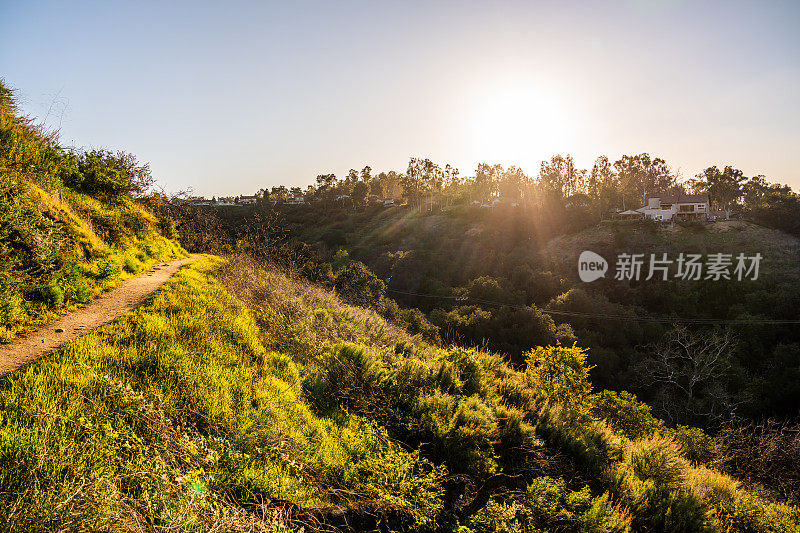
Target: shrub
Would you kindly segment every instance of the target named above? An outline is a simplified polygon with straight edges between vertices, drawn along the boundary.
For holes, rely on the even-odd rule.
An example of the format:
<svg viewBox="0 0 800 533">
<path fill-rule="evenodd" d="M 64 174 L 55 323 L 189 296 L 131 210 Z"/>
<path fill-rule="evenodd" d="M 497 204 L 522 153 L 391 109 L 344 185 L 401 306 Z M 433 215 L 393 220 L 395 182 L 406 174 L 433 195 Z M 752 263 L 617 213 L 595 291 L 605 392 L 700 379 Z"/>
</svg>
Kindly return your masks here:
<svg viewBox="0 0 800 533">
<path fill-rule="evenodd" d="M 693 533 L 697 532 L 714 531 L 708 527 L 711 519 L 708 508 L 701 499 L 681 483 L 685 475 L 674 467 L 674 450 L 670 451 L 666 450 L 662 442 L 643 440 L 630 449 L 625 462 L 606 472 L 605 476 L 611 485 L 612 490 L 624 505 L 628 506 L 633 514 L 633 530 Z"/>
<path fill-rule="evenodd" d="M 272 374 L 294 387 L 299 382 L 299 372 L 297 367 L 289 356 L 275 352 L 269 352 L 264 358 L 264 367 Z"/>
<path fill-rule="evenodd" d="M 657 436 L 633 441 L 629 446 L 626 458 L 631 467 L 633 473 L 641 480 L 651 480 L 658 485 L 665 486 L 676 486 L 683 480 L 685 465 L 681 458 L 679 446 L 672 440 Z"/>
<path fill-rule="evenodd" d="M 646 483 L 644 492 L 648 507 L 647 513 L 642 513 L 640 520 L 649 522 L 650 530 L 674 533 L 683 533 L 710 532 L 714 531 L 712 517 L 705 505 L 689 491 L 680 489 L 673 490 L 657 485 Z"/>
<path fill-rule="evenodd" d="M 462 395 L 463 391 L 463 384 L 459 377 L 459 373 L 454 364 L 445 359 L 441 361 L 433 377 L 433 381 L 438 389 L 449 394 L 456 395 Z"/>
<path fill-rule="evenodd" d="M 379 279 L 362 262 L 352 262 L 342 267 L 336 274 L 334 281 L 334 286 L 338 294 L 353 304 L 368 307 L 373 307 L 382 300 L 385 294 L 385 283 Z"/>
<path fill-rule="evenodd" d="M 482 383 L 482 371 L 473 350 L 456 347 L 449 350 L 446 354 L 446 360 L 452 363 L 458 371 L 458 376 L 462 384 L 461 388 L 464 394 L 468 396 L 481 393 L 483 388 Z"/>
<path fill-rule="evenodd" d="M 412 335 L 419 335 L 425 340 L 429 342 L 437 342 L 439 339 L 439 327 L 433 325 L 419 309 L 414 308 L 410 309 L 400 309 L 395 312 L 396 317 L 402 326 Z"/>
<path fill-rule="evenodd" d="M 93 150 L 82 153 L 72 153 L 67 156 L 68 164 L 62 165 L 61 178 L 65 185 L 85 193 L 94 194 L 116 195 L 127 193 L 142 194 L 152 185 L 153 180 L 148 164 L 140 164 L 133 155 L 122 152 L 113 152 L 106 150 Z"/>
<path fill-rule="evenodd" d="M 98 279 L 113 279 L 119 276 L 122 270 L 119 264 L 114 260 L 110 259 L 98 261 Z"/>
<path fill-rule="evenodd" d="M 23 307 L 23 299 L 17 292 L 0 293 L 0 342 L 8 342 L 13 336 L 17 327 L 23 323 L 28 316 Z"/>
<path fill-rule="evenodd" d="M 511 450 L 517 450 L 522 451 L 523 447 L 528 447 L 541 444 L 541 442 L 536 436 L 535 428 L 530 424 L 525 421 L 525 412 L 521 410 L 500 405 L 502 406 L 495 407 L 495 416 L 497 420 L 497 436 L 499 448 L 509 451 L 510 459 L 515 459 L 515 453 Z"/>
<path fill-rule="evenodd" d="M 334 276 L 332 267 L 330 263 L 313 261 L 308 261 L 300 268 L 300 274 L 310 281 L 321 284 L 327 287 L 333 287 Z"/>
<path fill-rule="evenodd" d="M 6 293 L 4 294 L 0 294 L 0 323 L 5 327 L 12 327 L 23 321 L 26 315 L 23 306 L 23 299 L 19 294 L 13 293 Z"/>
<path fill-rule="evenodd" d="M 123 270 L 130 274 L 135 274 L 139 273 L 142 265 L 137 259 L 133 257 L 127 256 L 123 261 Z"/>
<path fill-rule="evenodd" d="M 362 414 L 376 415 L 391 407 L 385 401 L 386 392 L 385 387 L 389 375 L 379 355 L 367 347 L 351 344 L 338 344 L 331 349 L 322 363 L 319 392 L 317 398 L 321 405 L 338 406 Z"/>
<path fill-rule="evenodd" d="M 485 476 L 495 471 L 496 463 L 494 456 L 494 442 L 497 432 L 497 423 L 493 411 L 477 397 L 473 396 L 459 402 L 450 424 L 450 428 L 445 440 L 447 463 L 451 470 L 455 472 L 465 472 L 475 475 Z"/>
<path fill-rule="evenodd" d="M 591 391 L 591 384 L 589 380 L 589 371 L 592 367 L 586 364 L 587 350 L 576 346 L 568 347 L 558 345 L 552 346 L 535 348 L 526 354 L 527 369 L 526 374 L 530 384 L 538 391 L 551 400 L 568 408 L 580 410 L 586 406 L 586 400 Z"/>
<path fill-rule="evenodd" d="M 717 446 L 713 438 L 706 434 L 702 429 L 686 426 L 679 425 L 674 429 L 668 432 L 679 446 L 684 456 L 688 459 L 697 463 L 706 464 L 710 463 L 718 457 L 718 453 Z"/>
<path fill-rule="evenodd" d="M 578 531 L 589 533 L 621 533 L 630 531 L 630 518 L 626 512 L 618 510 L 611 504 L 607 493 L 597 497 L 593 497 L 588 487 L 575 491 L 568 490 L 563 480 L 544 476 L 532 480 L 524 494 L 502 503 L 495 498 L 469 520 L 468 526 L 476 532 L 501 532 Z"/>
<path fill-rule="evenodd" d="M 84 302 L 90 298 L 91 294 L 89 287 L 85 278 L 75 267 L 71 271 L 56 281 L 58 285 L 62 290 L 65 301 L 80 303 Z"/>
<path fill-rule="evenodd" d="M 449 394 L 437 390 L 431 393 L 419 395 L 414 401 L 411 412 L 410 428 L 415 441 L 423 443 L 428 455 L 437 462 L 444 462 L 452 473 L 466 473 L 477 476 L 484 476 L 495 471 L 497 466 L 494 455 L 494 446 L 498 431 L 498 425 L 493 410 L 477 397 L 458 399 Z"/>
<path fill-rule="evenodd" d="M 180 238 L 177 222 L 173 220 L 166 216 L 160 216 L 158 222 L 158 226 L 159 232 L 166 238 L 178 242 Z"/>
<path fill-rule="evenodd" d="M 514 406 L 527 409 L 533 403 L 535 394 L 529 387 L 525 386 L 524 380 L 516 376 L 500 380 L 496 387 L 496 391 L 504 401 Z"/>
<path fill-rule="evenodd" d="M 411 428 L 423 442 L 434 442 L 443 440 L 450 429 L 450 424 L 457 402 L 454 396 L 436 390 L 431 393 L 419 395 L 415 400 L 412 409 L 412 417 Z"/>
<path fill-rule="evenodd" d="M 606 420 L 612 428 L 619 432 L 629 439 L 638 439 L 650 436 L 657 431 L 664 429 L 664 422 L 652 416 L 650 406 L 638 400 L 635 395 L 625 391 L 620 392 L 604 390 L 591 397 L 591 414 L 596 418 Z"/>
<path fill-rule="evenodd" d="M 52 282 L 35 290 L 34 296 L 37 300 L 41 301 L 53 308 L 62 306 L 65 301 L 64 291 L 59 285 L 54 282 Z"/>
</svg>

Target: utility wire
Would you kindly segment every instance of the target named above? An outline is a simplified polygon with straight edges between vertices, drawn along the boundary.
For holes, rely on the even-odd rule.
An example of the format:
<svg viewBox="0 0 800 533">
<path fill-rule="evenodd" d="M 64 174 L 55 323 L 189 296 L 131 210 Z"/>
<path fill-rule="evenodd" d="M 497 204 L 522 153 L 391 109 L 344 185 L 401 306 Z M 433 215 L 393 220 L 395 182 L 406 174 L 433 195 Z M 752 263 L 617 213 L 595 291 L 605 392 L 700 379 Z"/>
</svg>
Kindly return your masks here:
<svg viewBox="0 0 800 533">
<path fill-rule="evenodd" d="M 653 316 L 645 316 L 568 311 L 550 310 L 537 307 L 540 311 L 551 315 L 580 318 L 589 318 L 638 322 L 673 323 L 707 325 L 779 325 L 800 324 L 800 320 L 782 319 L 726 319 L 692 318 Z M 419 297 L 444 299 L 518 309 L 529 309 L 529 306 L 486 300 L 445 295 L 432 295 L 386 288 L 386 290 L 393 293 Z"/>
</svg>

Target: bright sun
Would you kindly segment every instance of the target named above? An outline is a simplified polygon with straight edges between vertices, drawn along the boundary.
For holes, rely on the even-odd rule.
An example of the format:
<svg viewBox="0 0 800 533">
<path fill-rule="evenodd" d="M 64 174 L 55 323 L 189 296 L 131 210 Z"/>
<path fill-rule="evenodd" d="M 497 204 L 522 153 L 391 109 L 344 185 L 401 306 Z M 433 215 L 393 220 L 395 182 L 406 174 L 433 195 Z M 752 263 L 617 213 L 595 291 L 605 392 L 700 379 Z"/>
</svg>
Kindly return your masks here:
<svg viewBox="0 0 800 533">
<path fill-rule="evenodd" d="M 467 115 L 466 142 L 472 155 L 482 161 L 520 166 L 527 172 L 536 172 L 541 161 L 556 153 L 573 151 L 575 127 L 576 121 L 560 96 L 547 85 L 530 80 L 499 82 L 475 94 L 471 111 Z"/>
</svg>

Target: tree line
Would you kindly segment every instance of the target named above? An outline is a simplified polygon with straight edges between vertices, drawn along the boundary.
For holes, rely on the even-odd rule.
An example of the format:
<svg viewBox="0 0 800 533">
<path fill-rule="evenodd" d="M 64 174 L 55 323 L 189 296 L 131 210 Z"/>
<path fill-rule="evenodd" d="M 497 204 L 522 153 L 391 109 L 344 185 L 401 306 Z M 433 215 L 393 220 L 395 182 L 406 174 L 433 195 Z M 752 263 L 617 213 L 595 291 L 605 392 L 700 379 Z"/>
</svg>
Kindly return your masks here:
<svg viewBox="0 0 800 533">
<path fill-rule="evenodd" d="M 744 172 L 732 165 L 710 166 L 691 178 L 685 179 L 662 158 L 642 153 L 634 155 L 624 155 L 612 162 L 606 155 L 598 157 L 590 169 L 579 168 L 571 155 L 557 154 L 542 162 L 536 175 L 529 175 L 517 166 L 505 167 L 499 164 L 480 163 L 471 175 L 462 175 L 458 168 L 447 164 L 441 165 L 427 158 L 411 157 L 405 171 L 374 172 L 369 165 L 359 171 L 352 169 L 342 178 L 332 173 L 320 174 L 308 188 L 279 186 L 260 190 L 258 194 L 266 203 L 277 204 L 285 202 L 291 197 L 303 196 L 305 201 L 323 206 L 345 205 L 356 209 L 388 199 L 399 200 L 416 209 L 431 211 L 457 205 L 474 203 L 483 205 L 500 202 L 531 207 L 557 204 L 582 208 L 598 218 L 607 218 L 616 209 L 634 209 L 642 206 L 648 196 L 663 194 L 708 194 L 713 210 L 750 215 L 766 223 L 777 223 L 795 234 L 799 228 L 782 220 L 786 215 L 798 209 L 798 196 L 789 186 L 769 182 L 764 175 L 745 176 Z"/>
</svg>

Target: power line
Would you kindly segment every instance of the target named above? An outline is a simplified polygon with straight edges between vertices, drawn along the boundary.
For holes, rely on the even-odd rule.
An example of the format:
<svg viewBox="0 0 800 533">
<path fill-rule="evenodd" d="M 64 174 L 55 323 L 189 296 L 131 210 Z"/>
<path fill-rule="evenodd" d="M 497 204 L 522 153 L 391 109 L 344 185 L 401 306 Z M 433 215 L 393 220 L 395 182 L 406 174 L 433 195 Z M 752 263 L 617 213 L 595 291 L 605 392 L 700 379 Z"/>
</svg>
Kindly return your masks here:
<svg viewBox="0 0 800 533">
<path fill-rule="evenodd" d="M 550 315 L 581 318 L 603 319 L 636 322 L 671 323 L 706 325 L 781 325 L 800 324 L 800 320 L 784 319 L 726 319 L 692 318 L 653 316 L 645 316 L 599 313 L 589 313 L 573 311 L 551 310 L 536 307 L 539 311 Z M 519 309 L 530 309 L 530 306 L 511 304 L 495 301 L 446 295 L 433 295 L 387 288 L 387 292 L 419 297 L 444 299 Z"/>
</svg>

